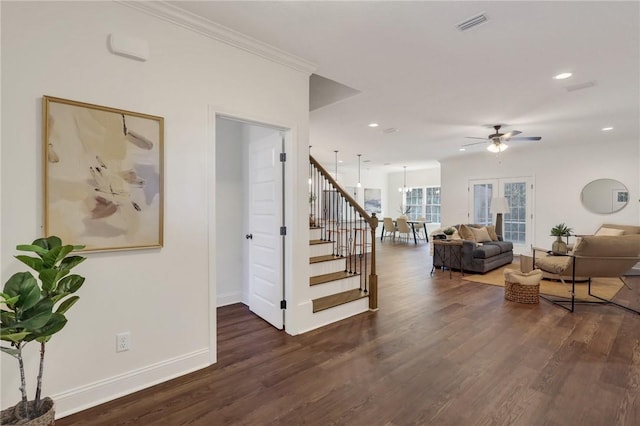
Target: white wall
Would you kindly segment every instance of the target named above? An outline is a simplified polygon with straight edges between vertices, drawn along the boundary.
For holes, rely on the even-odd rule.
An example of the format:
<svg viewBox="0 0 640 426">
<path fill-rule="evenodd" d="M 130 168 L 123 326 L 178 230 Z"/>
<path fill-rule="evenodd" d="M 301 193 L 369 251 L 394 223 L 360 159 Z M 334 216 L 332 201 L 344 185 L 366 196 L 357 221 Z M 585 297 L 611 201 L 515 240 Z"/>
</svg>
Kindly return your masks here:
<svg viewBox="0 0 640 426">
<path fill-rule="evenodd" d="M 225 248 L 216 252 L 216 258 L 217 306 L 222 306 L 243 301 L 242 278 L 244 241 L 236 237 L 243 228 L 243 214 L 245 206 L 243 196 L 244 163 L 243 158 L 243 124 L 238 121 L 226 119 L 218 119 L 216 123 L 216 166 L 215 170 L 216 190 L 216 247 Z"/>
<path fill-rule="evenodd" d="M 206 365 L 215 358 L 215 315 L 210 315 L 209 306 L 216 303 L 216 280 L 208 268 L 218 249 L 207 231 L 216 212 L 209 212 L 209 197 L 219 198 L 213 181 L 214 135 L 209 107 L 270 123 L 277 123 L 293 129 L 292 172 L 288 190 L 306 194 L 306 178 L 299 180 L 298 169 L 306 170 L 308 139 L 308 74 L 251 54 L 115 2 L 2 2 L 2 166 L 2 244 L 2 282 L 22 267 L 8 257 L 17 244 L 29 242 L 42 234 L 42 199 L 41 96 L 48 95 L 157 115 L 165 117 L 165 182 L 164 249 L 87 254 L 88 259 L 77 271 L 87 278 L 78 302 L 69 313 L 69 324 L 48 346 L 43 394 L 55 397 L 58 415 L 64 415 Z M 109 54 L 106 41 L 109 33 L 125 33 L 149 42 L 151 55 L 146 63 Z M 13 360 L 4 358 L 2 376 L 2 409 L 18 401 L 18 376 Z M 304 239 L 293 248 L 291 282 L 306 282 L 307 271 L 303 260 L 309 257 Z M 291 208 L 296 218 L 292 223 L 292 239 L 309 228 L 306 215 L 296 214 L 307 208 L 304 196 Z M 132 351 L 115 354 L 115 333 L 131 331 Z M 36 361 L 36 347 L 29 348 L 26 364 L 32 372 Z"/>
<path fill-rule="evenodd" d="M 568 147 L 546 148 L 543 143 L 509 150 L 501 154 L 501 163 L 496 155 L 484 152 L 441 161 L 442 173 L 442 220 L 446 223 L 466 223 L 468 208 L 468 180 L 473 179 L 498 178 L 514 176 L 534 176 L 534 246 L 550 247 L 553 240 L 548 234 L 553 225 L 564 222 L 577 233 L 587 234 L 595 232 L 602 223 L 639 224 L 639 173 L 638 160 L 640 153 L 638 141 L 616 141 L 615 148 L 608 144 L 594 143 Z M 599 178 L 611 178 L 624 183 L 629 190 L 630 203 L 618 213 L 607 215 L 590 213 L 582 205 L 580 199 L 581 189 L 588 183 Z"/>
</svg>

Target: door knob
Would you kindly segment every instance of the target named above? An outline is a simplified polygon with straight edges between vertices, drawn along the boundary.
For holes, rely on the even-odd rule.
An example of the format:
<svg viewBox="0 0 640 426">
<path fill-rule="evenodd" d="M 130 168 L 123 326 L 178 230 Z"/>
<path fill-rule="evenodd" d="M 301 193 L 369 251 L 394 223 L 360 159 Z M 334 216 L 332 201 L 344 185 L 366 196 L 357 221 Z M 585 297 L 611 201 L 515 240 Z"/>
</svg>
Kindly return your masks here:
<svg viewBox="0 0 640 426">
<path fill-rule="evenodd" d="M 253 235 L 251 234 L 246 234 L 245 237 L 247 239 L 252 239 L 253 237 Z"/>
</svg>

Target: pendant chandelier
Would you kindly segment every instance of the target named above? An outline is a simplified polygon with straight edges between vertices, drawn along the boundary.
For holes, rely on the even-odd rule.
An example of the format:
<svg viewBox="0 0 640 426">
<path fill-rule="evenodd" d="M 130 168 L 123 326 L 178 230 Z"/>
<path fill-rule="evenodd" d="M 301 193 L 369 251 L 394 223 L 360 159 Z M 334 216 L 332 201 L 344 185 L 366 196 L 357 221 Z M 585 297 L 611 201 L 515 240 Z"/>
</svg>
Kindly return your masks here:
<svg viewBox="0 0 640 426">
<path fill-rule="evenodd" d="M 406 185 L 406 170 L 407 166 L 403 166 L 404 168 L 403 185 L 403 187 L 398 188 L 398 191 L 401 192 L 409 192 L 409 190 Z"/>
<path fill-rule="evenodd" d="M 362 185 L 361 184 L 361 154 L 357 154 L 358 158 L 358 177 L 357 186 L 359 189 Z"/>
</svg>

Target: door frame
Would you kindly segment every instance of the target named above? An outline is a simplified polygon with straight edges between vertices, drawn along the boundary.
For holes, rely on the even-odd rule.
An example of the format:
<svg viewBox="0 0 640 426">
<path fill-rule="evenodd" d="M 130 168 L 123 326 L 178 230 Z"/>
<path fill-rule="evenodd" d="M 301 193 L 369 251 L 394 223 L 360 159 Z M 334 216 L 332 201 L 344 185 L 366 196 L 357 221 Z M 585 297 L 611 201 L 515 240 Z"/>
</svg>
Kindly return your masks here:
<svg viewBox="0 0 640 426">
<path fill-rule="evenodd" d="M 284 198 L 288 203 L 287 211 L 284 212 L 284 222 L 287 229 L 287 238 L 284 247 L 284 259 L 285 268 L 283 275 L 285 286 L 285 298 L 288 302 L 288 308 L 292 307 L 292 292 L 294 256 L 293 245 L 295 237 L 295 215 L 297 210 L 295 206 L 296 172 L 295 162 L 298 155 L 295 142 L 297 138 L 297 127 L 291 123 L 283 123 L 272 117 L 261 117 L 254 114 L 231 110 L 214 105 L 209 104 L 207 113 L 208 117 L 207 148 L 207 170 L 206 177 L 208 184 L 207 196 L 208 220 L 207 228 L 208 238 L 207 258 L 208 262 L 208 335 L 209 365 L 217 363 L 217 298 L 216 267 L 216 215 L 215 211 L 216 189 L 217 185 L 215 172 L 216 156 L 216 119 L 222 118 L 281 130 L 285 136 L 284 141 L 284 147 L 287 154 L 287 160 L 284 164 Z M 293 315 L 291 309 L 285 309 L 284 314 L 285 325 L 291 323 Z"/>
<path fill-rule="evenodd" d="M 534 219 L 535 203 L 535 176 L 531 175 L 527 176 L 509 176 L 489 178 L 476 178 L 467 180 L 468 191 L 467 214 L 469 222 L 472 223 L 475 221 L 474 212 L 474 199 L 473 184 L 490 184 L 494 185 L 496 191 L 491 197 L 499 196 L 502 197 L 505 183 L 521 182 L 524 181 L 527 186 L 527 197 L 528 203 L 527 207 L 528 221 L 525 244 L 514 244 L 514 254 L 528 253 L 535 238 L 535 223 Z M 494 222 L 492 214 L 491 223 Z"/>
</svg>

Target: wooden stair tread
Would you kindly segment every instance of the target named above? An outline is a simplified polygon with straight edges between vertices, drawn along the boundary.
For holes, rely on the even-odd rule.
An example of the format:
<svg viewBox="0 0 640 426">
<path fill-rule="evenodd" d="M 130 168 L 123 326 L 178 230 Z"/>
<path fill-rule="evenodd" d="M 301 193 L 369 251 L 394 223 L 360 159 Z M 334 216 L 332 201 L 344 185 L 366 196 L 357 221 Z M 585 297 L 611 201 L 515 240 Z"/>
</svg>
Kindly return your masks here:
<svg viewBox="0 0 640 426">
<path fill-rule="evenodd" d="M 359 289 L 350 290 L 319 298 L 312 301 L 314 313 L 337 306 L 344 304 L 367 297 L 369 294 Z"/>
<path fill-rule="evenodd" d="M 323 262 L 341 259 L 345 259 L 343 257 L 337 256 L 330 254 L 331 255 L 326 255 L 310 257 L 310 264 L 318 263 Z"/>
<path fill-rule="evenodd" d="M 338 280 L 355 276 L 359 274 L 350 273 L 345 271 L 340 271 L 331 273 L 314 276 L 310 277 L 309 281 L 309 285 L 311 286 L 325 283 Z"/>
<path fill-rule="evenodd" d="M 310 240 L 309 243 L 311 245 L 328 244 L 333 244 L 333 242 L 332 241 L 320 240 Z"/>
</svg>

